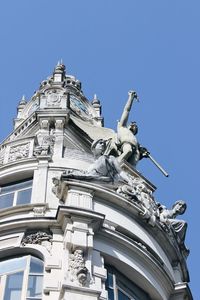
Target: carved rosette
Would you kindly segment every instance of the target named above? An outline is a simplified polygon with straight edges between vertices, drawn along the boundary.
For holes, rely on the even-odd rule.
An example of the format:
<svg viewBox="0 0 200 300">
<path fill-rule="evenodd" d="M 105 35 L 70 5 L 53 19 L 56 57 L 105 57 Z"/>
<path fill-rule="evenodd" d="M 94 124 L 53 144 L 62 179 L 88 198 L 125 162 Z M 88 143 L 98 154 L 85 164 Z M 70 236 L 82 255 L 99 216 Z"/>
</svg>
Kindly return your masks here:
<svg viewBox="0 0 200 300">
<path fill-rule="evenodd" d="M 57 90 L 52 90 L 48 91 L 46 103 L 48 104 L 46 105 L 50 107 L 54 106 L 52 107 L 56 106 L 60 106 L 61 99 L 61 95 L 59 94 Z"/>
<path fill-rule="evenodd" d="M 69 266 L 68 270 L 70 274 L 70 279 L 72 282 L 76 282 L 81 286 L 85 286 L 87 282 L 87 279 L 89 272 L 85 265 L 84 253 L 82 249 L 76 249 L 71 255 L 70 253 L 69 262 Z"/>
</svg>

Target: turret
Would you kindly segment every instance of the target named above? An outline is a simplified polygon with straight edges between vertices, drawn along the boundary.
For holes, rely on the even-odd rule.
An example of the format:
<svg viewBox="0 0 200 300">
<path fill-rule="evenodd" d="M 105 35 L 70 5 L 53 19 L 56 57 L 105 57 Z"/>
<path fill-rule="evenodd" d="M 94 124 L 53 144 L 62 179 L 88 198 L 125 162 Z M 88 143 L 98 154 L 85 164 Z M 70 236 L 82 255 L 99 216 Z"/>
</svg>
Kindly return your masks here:
<svg viewBox="0 0 200 300">
<path fill-rule="evenodd" d="M 21 114 L 23 110 L 27 103 L 24 94 L 19 102 L 17 109 L 17 117 L 18 118 L 14 119 L 14 129 L 16 128 L 22 123 L 23 119 L 22 117 L 21 119 Z"/>
</svg>

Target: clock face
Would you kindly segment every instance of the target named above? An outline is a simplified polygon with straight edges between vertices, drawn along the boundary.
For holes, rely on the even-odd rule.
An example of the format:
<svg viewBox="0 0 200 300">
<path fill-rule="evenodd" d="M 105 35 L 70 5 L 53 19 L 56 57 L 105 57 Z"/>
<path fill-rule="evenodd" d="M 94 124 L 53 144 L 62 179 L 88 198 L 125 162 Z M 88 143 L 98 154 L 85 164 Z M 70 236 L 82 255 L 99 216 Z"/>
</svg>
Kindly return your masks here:
<svg viewBox="0 0 200 300">
<path fill-rule="evenodd" d="M 70 95 L 70 104 L 72 109 L 76 111 L 75 112 L 79 113 L 83 113 L 87 115 L 89 115 L 90 114 L 88 109 L 85 103 L 83 102 L 82 101 L 82 100 L 73 95 Z"/>
</svg>

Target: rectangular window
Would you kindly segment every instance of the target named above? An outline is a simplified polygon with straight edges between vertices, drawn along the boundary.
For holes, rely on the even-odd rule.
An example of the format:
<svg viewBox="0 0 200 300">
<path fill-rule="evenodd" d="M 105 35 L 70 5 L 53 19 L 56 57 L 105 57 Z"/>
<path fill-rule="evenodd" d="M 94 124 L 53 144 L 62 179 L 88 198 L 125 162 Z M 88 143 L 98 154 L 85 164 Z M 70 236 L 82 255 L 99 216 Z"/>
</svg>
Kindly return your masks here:
<svg viewBox="0 0 200 300">
<path fill-rule="evenodd" d="M 40 275 L 29 275 L 28 288 L 27 292 L 27 296 L 28 300 L 30 296 L 30 298 L 38 298 L 42 296 L 42 279 L 43 281 L 42 275 L 38 276 Z"/>
<path fill-rule="evenodd" d="M 44 266 L 43 261 L 37 258 L 28 255 L 28 256 L 19 257 L 15 258 L 11 258 L 1 261 L 0 262 L 0 300 L 23 300 L 38 300 L 42 300 L 43 282 L 43 276 Z"/>
<path fill-rule="evenodd" d="M 107 279 L 105 285 L 106 285 L 106 289 L 108 293 L 108 300 L 150 300 L 150 299 L 146 293 L 142 289 L 137 286 L 122 274 L 119 272 L 113 267 L 109 266 L 108 268 L 107 266 Z"/>
<path fill-rule="evenodd" d="M 22 289 L 23 279 L 24 272 L 20 272 L 12 274 L 11 274 L 7 276 L 5 292 L 4 296 L 4 300 L 12 300 L 21 299 L 21 293 Z"/>
<path fill-rule="evenodd" d="M 23 181 L 6 185 L 0 187 L 0 209 L 6 208 L 18 205 L 24 205 L 30 203 L 31 199 L 32 185 L 32 179 L 24 181 Z"/>
</svg>

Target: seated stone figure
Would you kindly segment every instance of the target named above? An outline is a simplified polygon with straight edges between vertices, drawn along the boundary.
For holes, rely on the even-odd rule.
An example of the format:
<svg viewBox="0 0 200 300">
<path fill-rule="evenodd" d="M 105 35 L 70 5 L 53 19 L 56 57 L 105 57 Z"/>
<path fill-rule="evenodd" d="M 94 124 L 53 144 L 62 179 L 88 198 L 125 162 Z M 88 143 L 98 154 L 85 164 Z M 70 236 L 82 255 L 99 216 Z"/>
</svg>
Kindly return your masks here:
<svg viewBox="0 0 200 300">
<path fill-rule="evenodd" d="M 67 170 L 63 175 L 64 178 L 70 178 L 90 180 L 97 180 L 114 183 L 115 182 L 121 181 L 131 185 L 133 184 L 133 180 L 131 176 L 122 170 L 117 160 L 114 156 L 110 155 L 105 155 L 104 153 L 106 149 L 106 141 L 102 139 L 98 139 L 92 143 L 91 147 L 95 160 L 86 171 L 72 170 Z"/>
<path fill-rule="evenodd" d="M 182 215 L 185 211 L 187 207 L 185 202 L 181 200 L 177 201 L 176 201 L 172 208 L 173 209 L 167 209 L 166 207 L 162 206 L 159 208 L 160 212 L 159 218 L 160 218 L 161 223 L 162 223 L 169 226 L 173 229 L 179 240 L 180 245 L 181 244 L 184 244 L 185 236 L 186 235 L 187 223 L 183 220 L 177 220 L 175 219 L 177 215 Z"/>
</svg>

